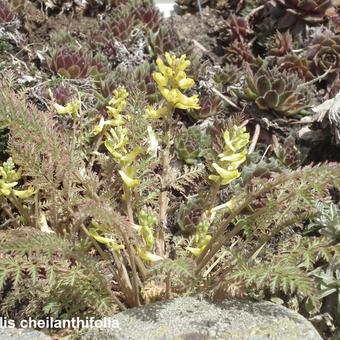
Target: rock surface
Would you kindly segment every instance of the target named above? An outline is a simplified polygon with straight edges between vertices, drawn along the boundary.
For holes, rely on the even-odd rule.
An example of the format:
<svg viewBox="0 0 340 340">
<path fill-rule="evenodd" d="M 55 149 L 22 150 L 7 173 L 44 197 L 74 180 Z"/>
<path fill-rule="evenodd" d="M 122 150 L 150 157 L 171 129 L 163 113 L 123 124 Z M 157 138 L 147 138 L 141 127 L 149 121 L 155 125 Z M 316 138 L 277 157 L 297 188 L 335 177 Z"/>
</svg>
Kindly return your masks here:
<svg viewBox="0 0 340 340">
<path fill-rule="evenodd" d="M 51 340 L 53 339 L 49 336 L 41 332 L 31 329 L 6 328 L 0 328 L 0 339 L 3 340 Z"/>
<path fill-rule="evenodd" d="M 132 309 L 119 313 L 115 317 L 119 322 L 119 329 L 92 329 L 85 332 L 80 339 L 85 340 L 125 339 L 134 340 L 166 340 L 170 339 L 183 340 L 227 339 L 236 339 L 259 340 L 265 339 L 290 340 L 318 340 L 322 339 L 310 322 L 305 319 L 300 315 L 284 307 L 268 302 L 256 302 L 233 300 L 220 303 L 212 303 L 192 297 L 185 297 L 166 302 L 153 304 L 144 307 Z"/>
</svg>

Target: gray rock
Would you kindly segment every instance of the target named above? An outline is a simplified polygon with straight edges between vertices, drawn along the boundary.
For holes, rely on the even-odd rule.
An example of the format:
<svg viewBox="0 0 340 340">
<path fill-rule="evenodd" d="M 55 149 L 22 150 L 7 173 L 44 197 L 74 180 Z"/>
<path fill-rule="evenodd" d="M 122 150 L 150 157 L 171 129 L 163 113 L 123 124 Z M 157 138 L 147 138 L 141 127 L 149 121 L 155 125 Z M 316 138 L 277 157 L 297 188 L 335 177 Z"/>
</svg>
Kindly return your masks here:
<svg viewBox="0 0 340 340">
<path fill-rule="evenodd" d="M 213 303 L 193 297 L 184 297 L 170 301 L 148 305 L 140 308 L 129 309 L 116 315 L 114 319 L 118 320 L 119 328 L 92 329 L 88 330 L 81 336 L 82 340 L 128 339 L 133 340 L 166 340 L 170 339 L 183 340 L 227 339 L 236 339 L 259 340 L 265 339 L 290 340 L 318 340 L 322 339 L 310 322 L 298 314 L 282 306 L 267 302 L 257 302 L 234 300 L 217 303 Z"/>
<path fill-rule="evenodd" d="M 3 340 L 51 340 L 53 339 L 49 336 L 41 332 L 31 329 L 6 328 L 0 328 L 0 339 Z"/>
</svg>

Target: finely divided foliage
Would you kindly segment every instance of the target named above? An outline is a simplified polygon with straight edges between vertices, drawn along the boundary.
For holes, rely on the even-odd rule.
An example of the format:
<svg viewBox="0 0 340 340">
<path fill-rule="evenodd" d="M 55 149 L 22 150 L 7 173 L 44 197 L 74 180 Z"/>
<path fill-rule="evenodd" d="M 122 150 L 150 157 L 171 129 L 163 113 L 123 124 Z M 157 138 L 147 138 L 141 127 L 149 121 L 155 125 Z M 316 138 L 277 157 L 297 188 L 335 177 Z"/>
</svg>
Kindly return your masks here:
<svg viewBox="0 0 340 340">
<path fill-rule="evenodd" d="M 323 297 L 334 293 L 339 255 L 339 211 L 336 199 L 340 185 L 340 164 L 334 162 L 306 165 L 293 137 L 286 134 L 287 126 L 311 110 L 317 82 L 324 84 L 323 99 L 338 88 L 339 40 L 330 27 L 314 32 L 305 51 L 295 48 L 296 36 L 316 24 L 324 23 L 331 7 L 331 1 L 270 0 L 256 8 L 257 1 L 229 1 L 220 5 L 233 11 L 224 28 L 227 44 L 222 68 L 209 67 L 190 52 L 177 53 L 171 30 L 162 25 L 161 13 L 146 2 L 87 1 L 84 10 L 90 13 L 97 8 L 116 6 L 116 12 L 104 18 L 88 37 L 62 32 L 53 37 L 43 66 L 52 78 L 31 90 L 19 90 L 9 71 L 0 83 L 0 314 L 16 319 L 51 316 L 62 318 L 93 316 L 104 317 L 124 309 L 183 295 L 198 294 L 208 298 L 252 297 L 259 298 L 284 297 L 297 300 L 301 310 L 311 312 L 319 308 Z M 263 12 L 277 31 L 269 40 L 265 33 L 257 40 L 253 40 L 258 12 Z M 8 24 L 21 15 L 19 10 L 14 14 L 6 2 L 0 0 L 0 22 Z M 274 137 L 278 130 L 286 140 L 282 147 Z M 43 102 L 38 89 L 49 93 Z M 269 54 L 268 60 L 262 59 L 262 50 Z M 243 9 L 252 10 L 246 15 L 240 14 Z M 260 48 L 256 54 L 253 42 Z M 59 11 L 56 3 L 51 7 Z"/>
<path fill-rule="evenodd" d="M 186 140 L 175 142 L 175 149 L 169 148 L 175 130 L 172 116 L 175 104 L 185 109 L 197 104 L 197 96 L 190 99 L 178 91 L 178 97 L 170 97 L 168 91 L 162 90 L 165 101 L 156 109 L 147 106 L 145 115 L 126 114 L 129 99 L 126 90 L 121 89 L 114 93 L 108 107 L 110 119 L 87 129 L 81 123 L 88 118 L 79 106 L 57 106 L 57 111 L 73 119 L 71 128 L 55 118 L 53 112 L 42 112 L 24 100 L 24 94 L 15 94 L 4 81 L 0 98 L 0 119 L 7 122 L 10 131 L 9 152 L 22 175 L 23 182 L 34 187 L 34 193 L 22 199 L 3 191 L 1 203 L 17 228 L 1 233 L 1 288 L 3 296 L 2 311 L 9 315 L 19 301 L 27 301 L 18 307 L 22 316 L 32 312 L 36 315 L 104 315 L 114 310 L 183 294 L 198 292 L 216 296 L 241 296 L 268 288 L 272 292 L 299 293 L 317 303 L 317 292 L 313 278 L 309 273 L 316 261 L 338 254 L 339 248 L 325 237 L 293 238 L 284 241 L 291 229 L 318 214 L 316 202 L 328 197 L 328 188 L 340 186 L 339 165 L 327 164 L 274 174 L 270 181 L 255 177 L 242 184 L 239 169 L 246 159 L 245 148 L 249 138 L 244 129 L 229 124 L 229 130 L 225 130 L 219 149 L 209 151 L 215 163 L 202 162 L 203 153 L 184 151 Z M 182 211 L 188 203 L 188 212 L 179 216 L 179 234 L 174 236 L 167 228 L 170 224 L 169 213 L 177 207 L 171 202 L 176 192 L 183 196 Z M 188 186 L 203 198 L 202 188 L 208 192 L 207 197 L 198 201 L 199 209 L 192 219 L 186 220 L 195 207 L 186 196 Z M 176 63 L 190 63 L 183 57 L 179 59 L 168 55 L 169 67 L 159 62 L 164 77 L 171 76 Z M 131 137 L 128 127 L 145 120 L 149 133 Z M 173 178 L 169 173 L 177 154 L 185 165 Z M 228 201 L 220 201 L 217 194 L 221 188 L 231 185 Z M 160 175 L 161 195 L 157 194 L 157 178 L 151 180 L 161 163 L 162 171 Z M 173 82 L 174 90 L 188 78 L 182 70 L 178 83 Z M 160 87 L 166 85 L 167 79 L 155 74 Z M 194 134 L 198 149 L 203 141 L 201 136 Z M 161 135 L 155 129 L 159 123 L 165 124 Z M 33 283 L 34 288 L 32 300 L 27 297 Z M 150 163 L 152 170 L 148 172 L 141 168 Z M 152 145 L 157 142 L 159 150 L 152 151 Z M 156 123 L 154 128 L 148 122 L 148 118 Z M 104 143 L 104 149 L 98 142 Z"/>
</svg>

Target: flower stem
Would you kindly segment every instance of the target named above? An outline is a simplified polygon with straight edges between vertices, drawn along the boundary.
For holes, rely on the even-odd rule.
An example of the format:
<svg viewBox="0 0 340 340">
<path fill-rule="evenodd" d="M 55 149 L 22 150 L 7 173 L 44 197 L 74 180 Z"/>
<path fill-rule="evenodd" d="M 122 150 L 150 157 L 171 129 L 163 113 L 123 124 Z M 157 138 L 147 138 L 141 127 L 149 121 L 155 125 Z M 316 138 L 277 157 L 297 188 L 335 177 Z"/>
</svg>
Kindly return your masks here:
<svg viewBox="0 0 340 340">
<path fill-rule="evenodd" d="M 169 184 L 170 157 L 171 130 L 172 126 L 172 116 L 173 108 L 172 106 L 168 108 L 170 113 L 165 123 L 165 129 L 163 137 L 163 150 L 161 156 L 162 171 L 161 176 L 161 183 L 160 206 L 160 211 L 159 216 L 160 224 L 160 228 L 158 229 L 156 241 L 156 248 L 157 252 L 160 256 L 164 256 L 165 252 L 165 232 L 167 228 L 167 213 L 169 202 L 168 194 Z"/>
</svg>

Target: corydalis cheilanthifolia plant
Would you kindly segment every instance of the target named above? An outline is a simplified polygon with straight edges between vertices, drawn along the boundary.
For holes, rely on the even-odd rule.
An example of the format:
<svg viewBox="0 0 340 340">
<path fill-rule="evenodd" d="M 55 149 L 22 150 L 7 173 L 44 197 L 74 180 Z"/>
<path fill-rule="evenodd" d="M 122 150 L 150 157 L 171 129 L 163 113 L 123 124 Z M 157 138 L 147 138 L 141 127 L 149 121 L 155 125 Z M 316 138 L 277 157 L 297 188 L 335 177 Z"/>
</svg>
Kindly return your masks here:
<svg viewBox="0 0 340 340">
<path fill-rule="evenodd" d="M 20 242 L 22 251 L 18 251 L 18 242 L 8 244 L 11 249 L 0 248 L 0 267 L 9 274 L 4 281 L 11 283 L 18 273 L 27 286 L 32 283 L 34 275 L 27 269 L 38 267 L 31 264 L 39 263 L 38 272 L 47 272 L 46 263 L 57 263 L 56 283 L 47 293 L 54 292 L 52 302 L 57 301 L 62 305 L 55 309 L 57 316 L 70 307 L 70 300 L 80 314 L 91 312 L 102 298 L 120 308 L 138 306 L 149 301 L 146 296 L 159 300 L 190 293 L 216 294 L 219 289 L 226 291 L 225 296 L 238 296 L 268 288 L 273 292 L 295 292 L 307 296 L 315 294 L 312 277 L 308 274 L 317 258 L 334 255 L 335 251 L 325 240 L 305 239 L 300 243 L 294 239 L 286 241 L 288 235 L 314 214 L 314 201 L 327 199 L 327 186 L 340 187 L 339 166 L 332 164 L 280 173 L 269 172 L 265 178 L 257 177 L 247 181 L 237 180 L 242 169 L 249 137 L 240 120 L 234 118 L 223 131 L 224 135 L 216 142 L 212 153 L 198 166 L 178 161 L 172 147 L 173 140 L 177 138 L 177 115 L 173 115 L 174 111 L 193 109 L 199 106 L 197 97 L 185 95 L 185 89 L 194 83 L 186 74 L 186 68 L 178 71 L 177 65 L 189 64 L 184 57 L 178 58 L 170 56 L 170 60 L 156 77 L 162 98 L 157 106 L 151 108 L 151 120 L 146 120 L 141 113 L 145 105 L 145 96 L 139 91 L 128 91 L 118 87 L 112 96 L 101 122 L 93 122 L 92 109 L 82 105 L 78 108 L 71 101 L 58 108 L 62 115 L 56 119 L 54 112 L 41 112 L 18 95 L 3 86 L 0 92 L 0 121 L 8 119 L 10 132 L 9 153 L 23 172 L 22 181 L 24 189 L 28 181 L 37 191 L 35 199 L 23 203 L 35 205 L 28 225 L 44 236 L 36 242 L 30 234 Z M 184 231 L 183 235 L 172 234 L 178 224 L 168 217 L 181 203 L 190 202 L 186 208 L 196 210 L 178 225 Z M 7 303 L 20 300 L 28 294 L 20 284 L 15 291 L 11 290 Z M 134 153 L 137 145 L 143 147 L 153 140 L 152 156 L 146 152 Z M 46 292 L 37 292 L 37 305 L 46 306 Z M 45 223 L 53 232 L 45 232 L 34 217 L 45 217 Z M 14 232 L 22 236 L 22 219 L 16 218 L 20 225 Z M 76 289 L 70 289 L 70 280 L 76 276 Z M 13 206 L 10 212 L 17 217 L 22 213 Z M 137 174 L 130 176 L 126 167 L 135 169 Z M 273 238 L 277 246 L 274 254 L 271 247 Z M 160 108 L 172 109 L 164 113 L 156 111 Z M 45 277 L 36 278 L 43 287 Z M 171 91 L 176 89 L 182 94 L 169 95 Z M 66 249 L 65 255 L 60 253 L 62 243 Z M 61 256 L 52 261 L 50 254 Z M 180 209 L 182 215 L 189 211 Z M 82 311 L 77 309 L 79 300 Z"/>
<path fill-rule="evenodd" d="M 127 120 L 131 117 L 123 114 L 126 108 L 126 98 L 128 97 L 128 93 L 124 87 L 120 87 L 114 91 L 113 97 L 109 102 L 107 108 L 110 119 L 105 121 L 106 120 L 101 119 L 100 124 L 96 128 L 96 133 L 101 132 L 104 126 L 106 125 L 110 126 L 109 130 L 105 132 L 105 146 L 115 160 L 120 166 L 119 173 L 124 183 L 124 198 L 127 199 L 130 194 L 130 190 L 139 184 L 139 180 L 135 178 L 134 179 L 136 171 L 132 164 L 141 151 L 141 147 L 137 147 L 129 152 L 129 131 L 124 126 Z"/>
<path fill-rule="evenodd" d="M 164 119 L 165 123 L 162 141 L 162 153 L 161 160 L 162 166 L 161 183 L 160 210 L 159 219 L 161 226 L 157 236 L 158 242 L 157 249 L 161 256 L 165 253 L 165 237 L 164 233 L 167 227 L 167 212 L 169 200 L 168 197 L 169 179 L 170 161 L 170 146 L 174 128 L 174 123 L 173 114 L 175 109 L 188 110 L 196 110 L 200 109 L 199 100 L 198 95 L 186 96 L 182 91 L 187 90 L 193 87 L 195 83 L 193 79 L 188 77 L 185 71 L 191 64 L 184 54 L 179 59 L 173 54 L 165 53 L 166 64 L 159 56 L 156 61 L 158 71 L 152 74 L 154 80 L 157 84 L 158 89 L 164 100 L 157 109 L 149 105 L 145 111 L 145 118 L 153 120 L 156 119 Z"/>
<path fill-rule="evenodd" d="M 18 185 L 18 181 L 21 179 L 21 175 L 20 171 L 15 170 L 15 165 L 12 159 L 10 158 L 0 166 L 0 195 L 7 196 L 13 195 L 22 199 L 28 198 L 34 194 L 34 188 L 30 187 L 25 190 L 21 190 L 13 189 Z"/>
<path fill-rule="evenodd" d="M 218 161 L 211 164 L 215 172 L 216 173 L 209 176 L 210 180 L 215 183 L 211 190 L 214 195 L 217 192 L 220 186 L 224 186 L 229 184 L 241 176 L 238 168 L 246 161 L 247 155 L 247 146 L 249 142 L 250 135 L 246 132 L 246 128 L 242 128 L 237 126 L 233 126 L 232 129 L 224 131 L 224 143 L 225 143 L 223 152 L 218 155 Z M 218 206 L 206 211 L 205 216 L 202 216 L 202 220 L 198 224 L 195 236 L 195 247 L 188 247 L 187 249 L 195 256 L 199 256 L 211 240 L 212 236 L 208 233 L 212 215 L 218 210 L 227 208 L 232 210 L 234 204 L 232 199 L 221 206 Z M 211 197 L 211 198 L 214 203 L 214 197 Z"/>
</svg>

